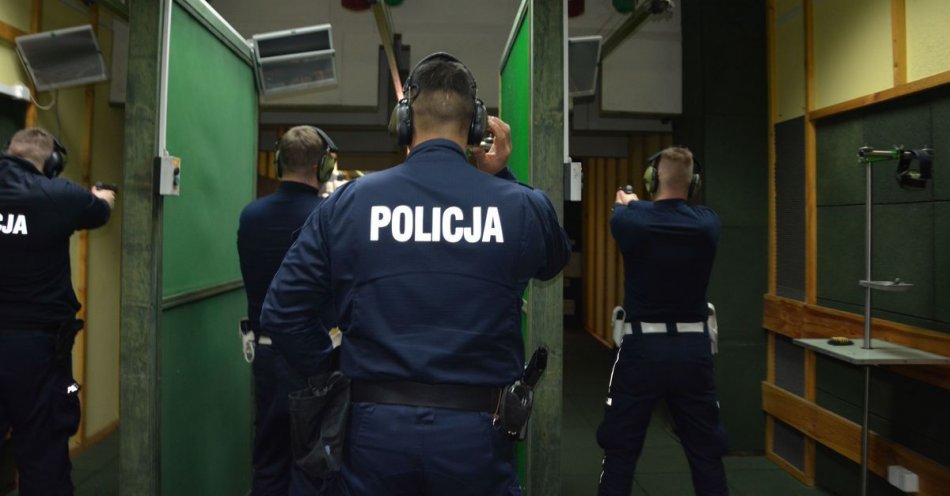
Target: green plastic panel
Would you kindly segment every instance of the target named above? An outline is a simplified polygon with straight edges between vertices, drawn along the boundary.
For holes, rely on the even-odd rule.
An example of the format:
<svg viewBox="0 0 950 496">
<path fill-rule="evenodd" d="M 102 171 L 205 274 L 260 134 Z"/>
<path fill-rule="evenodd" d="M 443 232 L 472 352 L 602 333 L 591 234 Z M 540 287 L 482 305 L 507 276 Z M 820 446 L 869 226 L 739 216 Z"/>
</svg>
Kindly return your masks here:
<svg viewBox="0 0 950 496">
<path fill-rule="evenodd" d="M 501 87 L 500 92 L 499 117 L 511 127 L 512 152 L 509 158 L 509 167 L 518 180 L 527 184 L 531 184 L 531 103 L 532 99 L 531 48 L 531 1 L 525 7 L 526 11 L 516 32 L 510 52 L 500 72 Z M 527 480 L 526 473 L 526 455 L 524 445 L 518 444 L 516 451 L 519 478 L 524 486 Z M 527 319 L 522 318 L 521 325 L 522 336 L 527 343 Z M 523 297 L 528 298 L 528 289 Z"/>
<path fill-rule="evenodd" d="M 252 426 L 251 367 L 244 361 L 237 330 L 238 320 L 246 314 L 246 297 L 244 291 L 233 291 L 219 296 L 165 311 L 162 320 L 161 349 L 162 390 L 161 403 L 161 486 L 163 495 L 245 495 L 250 487 Z"/>
<path fill-rule="evenodd" d="M 168 134 L 167 147 L 170 154 L 181 158 L 181 196 L 166 197 L 164 203 L 163 293 L 165 297 L 237 280 L 241 278 L 236 248 L 236 235 L 240 210 L 253 199 L 256 177 L 257 121 L 258 103 L 253 71 L 249 66 L 193 17 L 176 4 L 173 15 L 171 53 L 169 68 Z"/>
<path fill-rule="evenodd" d="M 530 171 L 531 127 L 532 121 L 531 116 L 532 84 L 531 61 L 531 14 L 529 5 L 516 35 L 509 55 L 501 72 L 500 118 L 511 126 L 512 153 L 509 159 L 509 165 L 518 180 L 527 184 L 531 183 Z"/>
<path fill-rule="evenodd" d="M 236 232 L 241 209 L 255 197 L 258 100 L 252 68 L 207 27 L 176 3 L 173 10 L 169 72 L 167 152 L 181 158 L 181 196 L 165 197 L 163 211 L 163 297 L 212 288 L 241 278 L 236 250 Z M 205 494 L 245 494 L 249 488 L 252 429 L 251 373 L 241 354 L 237 331 L 237 320 L 246 314 L 246 298 L 243 291 L 232 291 L 163 311 L 161 327 L 161 488 L 164 495 Z"/>
</svg>

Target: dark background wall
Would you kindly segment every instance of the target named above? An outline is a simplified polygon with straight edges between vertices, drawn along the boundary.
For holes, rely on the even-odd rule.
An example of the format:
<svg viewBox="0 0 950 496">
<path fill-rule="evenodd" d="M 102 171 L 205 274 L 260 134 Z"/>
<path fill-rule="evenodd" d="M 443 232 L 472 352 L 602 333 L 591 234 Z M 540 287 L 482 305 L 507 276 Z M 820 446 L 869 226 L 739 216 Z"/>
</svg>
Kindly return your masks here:
<svg viewBox="0 0 950 496">
<path fill-rule="evenodd" d="M 717 381 L 723 421 L 729 434 L 731 451 L 761 451 L 764 447 L 764 416 L 761 410 L 760 382 L 765 378 L 765 354 L 761 299 L 767 288 L 768 229 L 768 188 L 766 30 L 765 3 L 757 0 L 682 0 L 683 19 L 684 114 L 674 122 L 675 140 L 690 147 L 704 165 L 704 203 L 718 212 L 722 221 L 722 234 L 708 297 L 717 306 L 720 328 L 720 352 L 717 362 Z"/>
<path fill-rule="evenodd" d="M 941 172 L 950 161 L 950 89 L 941 88 L 817 122 L 818 250 L 818 304 L 863 315 L 863 289 L 856 284 L 864 275 L 864 167 L 856 162 L 856 151 L 862 144 L 885 149 L 899 144 L 916 149 L 930 144 L 934 149 L 934 179 L 924 190 L 903 190 L 895 182 L 896 160 L 874 164 L 873 201 L 872 275 L 874 279 L 901 278 L 915 285 L 906 293 L 875 293 L 873 303 L 873 316 L 942 332 L 950 332 L 950 190 L 950 175 Z M 872 368 L 870 403 L 870 429 L 945 466 L 950 465 L 950 428 L 944 419 L 950 418 L 950 397 L 944 389 L 907 378 L 884 368 Z M 859 368 L 820 356 L 817 365 L 817 404 L 858 423 L 861 419 L 863 376 Z M 859 468 L 828 450 L 819 450 L 816 462 L 818 484 L 828 488 L 855 487 Z M 881 479 L 874 478 L 878 494 L 898 494 Z"/>
</svg>

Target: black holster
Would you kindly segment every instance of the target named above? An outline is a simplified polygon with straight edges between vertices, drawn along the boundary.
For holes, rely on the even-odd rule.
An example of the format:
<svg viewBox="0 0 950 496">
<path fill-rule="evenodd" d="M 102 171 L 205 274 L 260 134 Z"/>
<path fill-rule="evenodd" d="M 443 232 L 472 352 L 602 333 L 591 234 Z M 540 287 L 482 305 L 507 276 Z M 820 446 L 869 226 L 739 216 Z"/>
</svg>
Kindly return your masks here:
<svg viewBox="0 0 950 496">
<path fill-rule="evenodd" d="M 547 348 L 542 344 L 533 354 L 522 375 L 521 379 L 510 385 L 505 387 L 500 398 L 497 412 L 494 422 L 494 428 L 502 430 L 513 440 L 523 441 L 526 436 L 528 421 L 530 417 L 533 405 L 533 389 L 546 369 L 548 352 Z"/>
<path fill-rule="evenodd" d="M 507 386 L 502 393 L 497 416 L 495 422 L 495 427 L 502 430 L 513 440 L 524 441 L 526 434 L 528 421 L 530 417 L 533 405 L 533 389 L 520 381 L 514 384 Z"/>
<path fill-rule="evenodd" d="M 308 378 L 309 388 L 289 393 L 289 409 L 291 428 L 291 447 L 295 462 L 299 468 L 312 477 L 325 480 L 341 469 L 344 441 L 349 417 L 350 401 L 350 380 L 338 371 Z"/>
</svg>

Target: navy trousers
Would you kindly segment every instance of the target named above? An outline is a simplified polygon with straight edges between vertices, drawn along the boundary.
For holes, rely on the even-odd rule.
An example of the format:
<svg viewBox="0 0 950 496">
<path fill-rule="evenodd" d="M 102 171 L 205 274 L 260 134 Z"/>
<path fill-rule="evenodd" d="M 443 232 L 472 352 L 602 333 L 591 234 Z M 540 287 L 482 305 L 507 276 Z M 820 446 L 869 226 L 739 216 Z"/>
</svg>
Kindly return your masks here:
<svg viewBox="0 0 950 496">
<path fill-rule="evenodd" d="M 514 460 L 514 443 L 503 434 L 493 428 L 491 415 L 487 413 L 424 407 L 357 403 L 353 403 L 346 441 L 340 486 L 332 493 L 350 496 L 516 496 L 522 495 Z"/>
<path fill-rule="evenodd" d="M 307 387 L 306 380 L 291 367 L 281 353 L 271 345 L 257 345 L 252 366 L 255 384 L 255 433 L 252 458 L 253 471 L 252 496 L 307 496 L 320 494 L 321 481 L 313 481 L 294 464 L 290 442 L 289 393 Z"/>
<path fill-rule="evenodd" d="M 19 474 L 19 495 L 24 496 L 71 496 L 74 490 L 70 474 L 71 466 L 68 450 L 68 438 L 78 430 L 80 416 L 78 390 L 67 390 L 73 383 L 71 360 L 68 356 L 58 361 L 55 355 L 55 336 L 49 332 L 10 330 L 0 330 L 0 445 L 11 430 L 14 456 Z"/>
<path fill-rule="evenodd" d="M 612 373 L 604 419 L 597 432 L 598 442 L 605 452 L 599 490 L 601 496 L 628 496 L 631 492 L 636 463 L 641 453 L 650 419 L 656 403 L 665 398 L 690 466 L 695 494 L 706 496 L 728 495 L 728 491 L 722 459 L 727 443 L 725 432 L 721 425 L 713 374 L 713 364 L 708 335 L 698 333 L 670 334 L 640 334 L 636 332 L 623 338 Z"/>
</svg>

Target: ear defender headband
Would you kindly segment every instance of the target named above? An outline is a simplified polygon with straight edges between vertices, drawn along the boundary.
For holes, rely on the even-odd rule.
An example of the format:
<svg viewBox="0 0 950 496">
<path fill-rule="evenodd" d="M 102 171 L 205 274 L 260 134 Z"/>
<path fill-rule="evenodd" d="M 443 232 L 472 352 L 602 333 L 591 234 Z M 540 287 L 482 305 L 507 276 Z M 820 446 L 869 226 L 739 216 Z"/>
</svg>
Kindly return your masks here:
<svg viewBox="0 0 950 496">
<path fill-rule="evenodd" d="M 327 182 L 331 177 L 336 165 L 336 159 L 332 154 L 337 152 L 338 148 L 326 133 L 321 129 L 315 126 L 308 126 L 316 132 L 324 143 L 324 153 L 319 164 L 317 172 L 317 180 L 321 183 Z M 276 171 L 279 178 L 283 175 L 282 164 L 280 158 L 280 142 L 279 138 L 275 146 L 276 151 L 275 156 Z"/>
<path fill-rule="evenodd" d="M 458 63 L 464 68 L 468 77 L 474 100 L 474 108 L 472 120 L 467 137 L 467 144 L 474 145 L 480 143 L 485 133 L 487 126 L 487 111 L 485 105 L 477 96 L 477 85 L 474 77 L 469 69 L 457 58 L 445 52 L 436 52 L 425 57 L 416 64 L 410 72 L 403 86 L 404 96 L 396 105 L 393 112 L 393 120 L 395 120 L 395 132 L 399 146 L 407 146 L 411 144 L 413 132 L 412 113 L 411 107 L 412 101 L 412 90 L 417 87 L 414 82 L 414 75 L 418 68 L 431 61 L 438 60 Z"/>
<path fill-rule="evenodd" d="M 662 150 L 650 156 L 647 160 L 648 166 L 643 175 L 645 188 L 651 195 L 655 195 L 658 189 L 659 184 L 658 173 L 658 166 L 663 152 Z M 692 198 L 695 192 L 701 188 L 702 181 L 701 176 L 701 165 L 697 159 L 693 156 L 693 174 L 689 186 L 688 193 L 688 197 Z"/>
<path fill-rule="evenodd" d="M 907 189 L 924 189 L 928 180 L 932 178 L 932 149 L 926 148 L 915 150 L 905 150 L 900 155 L 895 177 L 900 187 Z M 920 166 L 918 170 L 914 170 L 910 169 L 911 162 L 916 158 Z"/>
</svg>

